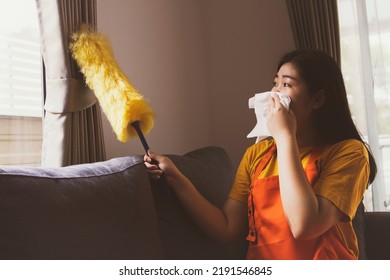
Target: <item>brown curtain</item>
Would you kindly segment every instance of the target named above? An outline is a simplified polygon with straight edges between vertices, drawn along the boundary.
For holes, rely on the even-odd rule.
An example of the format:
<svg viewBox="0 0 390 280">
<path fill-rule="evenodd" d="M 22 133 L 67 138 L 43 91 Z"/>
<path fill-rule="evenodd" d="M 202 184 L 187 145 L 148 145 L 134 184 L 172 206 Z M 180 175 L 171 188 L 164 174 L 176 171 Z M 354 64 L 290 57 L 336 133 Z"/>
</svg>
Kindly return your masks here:
<svg viewBox="0 0 390 280">
<path fill-rule="evenodd" d="M 302 49 L 320 49 L 329 53 L 338 63 L 340 66 L 340 44 L 339 27 L 337 5 L 337 0 L 286 0 L 289 15 L 296 47 Z"/>
<path fill-rule="evenodd" d="M 86 86 L 75 62 L 72 58 L 68 48 L 71 34 L 78 30 L 79 26 L 85 23 L 96 29 L 96 0 L 36 0 L 41 36 L 41 44 L 45 70 L 44 89 L 45 93 L 44 104 L 44 130 L 42 150 L 42 165 L 55 167 L 106 160 L 100 108 L 94 95 Z"/>
</svg>

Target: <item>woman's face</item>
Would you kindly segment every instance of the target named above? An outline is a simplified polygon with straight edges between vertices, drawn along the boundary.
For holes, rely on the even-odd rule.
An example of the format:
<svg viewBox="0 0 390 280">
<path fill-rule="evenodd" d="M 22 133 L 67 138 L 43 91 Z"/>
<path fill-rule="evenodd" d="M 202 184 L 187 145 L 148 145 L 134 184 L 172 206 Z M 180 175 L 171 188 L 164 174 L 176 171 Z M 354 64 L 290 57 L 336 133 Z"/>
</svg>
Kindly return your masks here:
<svg viewBox="0 0 390 280">
<path fill-rule="evenodd" d="M 303 130 L 307 129 L 311 127 L 312 114 L 313 110 L 317 107 L 318 109 L 318 102 L 315 97 L 310 94 L 308 88 L 307 84 L 303 81 L 295 67 L 292 63 L 286 63 L 281 67 L 277 73 L 274 78 L 274 84 L 271 91 L 279 92 L 283 93 L 287 95 L 291 98 L 290 110 L 292 110 L 296 116 L 298 133 Z"/>
</svg>

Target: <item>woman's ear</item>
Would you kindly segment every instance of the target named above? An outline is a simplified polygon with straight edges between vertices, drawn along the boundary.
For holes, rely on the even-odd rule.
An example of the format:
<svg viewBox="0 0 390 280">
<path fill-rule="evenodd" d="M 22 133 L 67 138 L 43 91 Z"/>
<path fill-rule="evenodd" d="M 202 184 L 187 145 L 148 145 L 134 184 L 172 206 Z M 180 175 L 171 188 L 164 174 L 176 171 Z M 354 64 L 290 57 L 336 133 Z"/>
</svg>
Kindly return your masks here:
<svg viewBox="0 0 390 280">
<path fill-rule="evenodd" d="M 326 97 L 325 90 L 321 89 L 317 91 L 314 96 L 313 109 L 320 109 L 318 108 L 322 107 L 326 100 Z"/>
</svg>

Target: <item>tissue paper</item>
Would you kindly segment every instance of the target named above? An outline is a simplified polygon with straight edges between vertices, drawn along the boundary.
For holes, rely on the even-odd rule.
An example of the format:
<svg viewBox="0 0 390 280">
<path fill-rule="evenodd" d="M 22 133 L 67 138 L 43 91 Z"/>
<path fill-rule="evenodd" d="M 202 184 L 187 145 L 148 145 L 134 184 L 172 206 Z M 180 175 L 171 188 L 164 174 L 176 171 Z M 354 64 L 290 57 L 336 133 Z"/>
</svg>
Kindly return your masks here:
<svg viewBox="0 0 390 280">
<path fill-rule="evenodd" d="M 247 136 L 247 138 L 257 137 L 257 141 L 259 141 L 270 136 L 271 136 L 266 124 L 266 114 L 269 104 L 269 100 L 273 94 L 277 94 L 279 96 L 281 104 L 286 108 L 289 109 L 290 104 L 292 99 L 288 96 L 279 92 L 273 92 L 269 91 L 255 94 L 255 96 L 249 99 L 249 108 L 254 109 L 257 121 L 256 125 L 253 129 Z"/>
</svg>

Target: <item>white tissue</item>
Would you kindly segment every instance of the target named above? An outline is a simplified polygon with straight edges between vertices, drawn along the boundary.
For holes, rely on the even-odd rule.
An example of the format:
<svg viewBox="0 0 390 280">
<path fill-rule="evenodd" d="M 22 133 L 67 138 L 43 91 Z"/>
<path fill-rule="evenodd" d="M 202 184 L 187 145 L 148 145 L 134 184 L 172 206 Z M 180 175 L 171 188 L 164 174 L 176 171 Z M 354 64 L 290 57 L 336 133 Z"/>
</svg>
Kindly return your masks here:
<svg viewBox="0 0 390 280">
<path fill-rule="evenodd" d="M 281 104 L 286 108 L 289 109 L 291 101 L 290 97 L 284 94 L 278 92 L 274 92 L 268 91 L 269 92 L 258 93 L 253 97 L 249 99 L 249 109 L 255 109 L 255 113 L 257 121 L 256 125 L 253 129 L 247 136 L 247 138 L 257 137 L 257 141 L 259 141 L 270 136 L 271 136 L 266 124 L 266 112 L 268 108 L 269 104 L 269 100 L 273 94 L 277 94 L 279 96 Z"/>
</svg>

